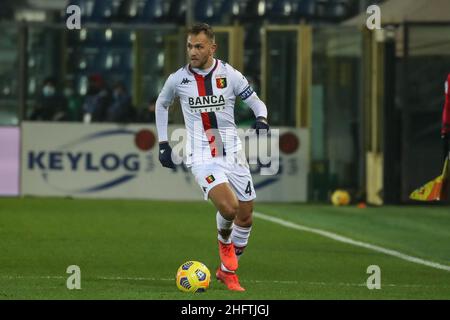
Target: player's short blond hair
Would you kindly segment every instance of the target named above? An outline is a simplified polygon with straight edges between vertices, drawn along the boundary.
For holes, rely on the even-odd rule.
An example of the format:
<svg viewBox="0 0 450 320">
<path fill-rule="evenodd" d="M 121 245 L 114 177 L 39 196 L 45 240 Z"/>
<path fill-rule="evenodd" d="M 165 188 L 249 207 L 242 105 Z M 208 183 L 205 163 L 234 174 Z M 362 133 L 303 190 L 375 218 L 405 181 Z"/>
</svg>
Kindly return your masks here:
<svg viewBox="0 0 450 320">
<path fill-rule="evenodd" d="M 203 32 L 208 38 L 209 39 L 213 42 L 215 41 L 215 37 L 214 32 L 211 26 L 205 23 L 197 23 L 193 25 L 189 29 L 187 33 L 189 35 L 197 35 Z"/>
</svg>

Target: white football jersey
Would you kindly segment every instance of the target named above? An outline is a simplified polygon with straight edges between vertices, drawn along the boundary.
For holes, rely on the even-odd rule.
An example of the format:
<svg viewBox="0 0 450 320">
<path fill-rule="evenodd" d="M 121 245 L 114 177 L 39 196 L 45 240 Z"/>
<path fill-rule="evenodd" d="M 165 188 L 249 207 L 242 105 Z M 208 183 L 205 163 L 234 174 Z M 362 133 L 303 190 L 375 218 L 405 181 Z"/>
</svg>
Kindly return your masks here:
<svg viewBox="0 0 450 320">
<path fill-rule="evenodd" d="M 214 58 L 212 69 L 205 71 L 191 68 L 188 64 L 169 76 L 158 98 L 158 103 L 167 108 L 172 104 L 175 97 L 179 97 L 182 108 L 187 134 L 186 149 L 187 165 L 234 153 L 242 149 L 241 142 L 238 137 L 234 117 L 234 108 L 236 96 L 240 96 L 243 101 L 249 98 L 254 92 L 247 80 L 241 73 L 225 62 Z"/>
</svg>

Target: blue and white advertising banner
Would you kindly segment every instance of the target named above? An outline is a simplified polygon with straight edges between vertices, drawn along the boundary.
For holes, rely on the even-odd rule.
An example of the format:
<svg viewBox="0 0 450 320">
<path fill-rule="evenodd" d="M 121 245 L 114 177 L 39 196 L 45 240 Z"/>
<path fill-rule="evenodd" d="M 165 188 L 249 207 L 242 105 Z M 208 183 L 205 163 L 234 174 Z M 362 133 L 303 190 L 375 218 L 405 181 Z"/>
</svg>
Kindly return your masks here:
<svg viewBox="0 0 450 320">
<path fill-rule="evenodd" d="M 47 196 L 67 196 L 83 198 L 118 198 L 141 199 L 182 200 L 203 200 L 203 194 L 190 170 L 182 163 L 173 170 L 162 167 L 158 160 L 158 145 L 155 125 L 135 124 L 126 125 L 108 124 L 60 123 L 40 122 L 22 122 L 22 143 L 21 162 L 22 168 L 21 183 L 22 195 Z M 307 129 L 278 128 L 279 159 L 275 169 L 268 174 L 261 174 L 261 163 L 250 165 L 258 201 L 307 201 L 307 178 L 309 166 L 309 138 Z M 180 132 L 180 126 L 169 126 L 169 138 L 174 131 Z"/>
</svg>

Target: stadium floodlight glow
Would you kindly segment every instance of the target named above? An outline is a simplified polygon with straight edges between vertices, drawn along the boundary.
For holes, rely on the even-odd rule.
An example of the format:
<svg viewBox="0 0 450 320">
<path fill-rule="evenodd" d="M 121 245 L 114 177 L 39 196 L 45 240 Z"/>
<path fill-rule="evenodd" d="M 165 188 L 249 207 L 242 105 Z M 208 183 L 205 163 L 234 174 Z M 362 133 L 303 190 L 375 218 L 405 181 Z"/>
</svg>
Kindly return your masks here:
<svg viewBox="0 0 450 320">
<path fill-rule="evenodd" d="M 157 57 L 157 64 L 159 68 L 163 68 L 164 64 L 165 56 L 163 52 L 160 52 Z"/>
<path fill-rule="evenodd" d="M 36 65 L 35 60 L 33 57 L 30 57 L 29 61 L 28 59 L 28 65 L 31 69 L 32 68 Z"/>
<path fill-rule="evenodd" d="M 289 15 L 292 11 L 292 6 L 290 2 L 285 2 L 284 5 L 284 15 Z"/>
<path fill-rule="evenodd" d="M 45 11 L 43 10 L 39 10 L 33 9 L 35 10 L 27 9 L 23 9 L 21 10 L 17 10 L 15 13 L 15 20 L 19 21 L 40 22 L 44 22 L 46 19 L 47 15 Z"/>
<path fill-rule="evenodd" d="M 136 34 L 133 30 L 130 34 L 130 41 L 134 42 L 136 39 Z"/>
<path fill-rule="evenodd" d="M 156 8 L 155 11 L 155 17 L 159 17 L 158 18 L 162 16 L 163 14 L 163 9 L 160 3 Z"/>
<path fill-rule="evenodd" d="M 107 41 L 111 41 L 113 34 L 113 33 L 112 29 L 110 29 L 108 28 L 105 32 L 105 38 Z"/>
<path fill-rule="evenodd" d="M 80 41 L 85 41 L 87 37 L 87 30 L 85 29 L 81 29 L 80 31 L 79 38 L 80 36 Z"/>
<path fill-rule="evenodd" d="M 103 16 L 106 17 L 111 17 L 112 13 L 110 9 L 111 8 L 106 8 L 104 11 Z"/>
<path fill-rule="evenodd" d="M 85 95 L 87 92 L 88 83 L 88 79 L 87 76 L 84 76 L 80 78 L 79 93 L 81 95 Z"/>
<path fill-rule="evenodd" d="M 30 78 L 29 82 L 29 86 L 28 87 L 29 93 L 34 94 L 36 91 L 37 84 L 36 82 L 36 78 Z"/>
<path fill-rule="evenodd" d="M 113 60 L 114 62 L 112 54 L 108 54 L 105 61 L 105 68 L 107 69 L 111 69 L 113 65 Z"/>
<path fill-rule="evenodd" d="M 212 5 L 209 5 L 207 9 L 207 10 L 206 14 L 208 18 L 211 18 L 213 16 L 214 12 Z"/>
<path fill-rule="evenodd" d="M 232 11 L 233 15 L 238 15 L 240 10 L 239 11 L 240 7 L 239 9 L 239 4 L 238 2 L 234 2 L 232 7 Z"/>
<path fill-rule="evenodd" d="M 137 14 L 137 8 L 135 4 L 133 2 L 133 4 L 130 9 L 129 15 L 133 17 L 135 17 Z"/>
<path fill-rule="evenodd" d="M 83 59 L 82 59 L 79 64 L 79 68 L 82 69 L 86 69 L 87 65 L 85 60 Z"/>
<path fill-rule="evenodd" d="M 9 86 L 5 86 L 2 91 L 3 95 L 7 96 L 8 95 L 11 93 L 11 90 Z"/>
<path fill-rule="evenodd" d="M 265 0 L 260 0 L 258 4 L 258 14 L 259 16 L 263 16 L 265 13 Z"/>
</svg>

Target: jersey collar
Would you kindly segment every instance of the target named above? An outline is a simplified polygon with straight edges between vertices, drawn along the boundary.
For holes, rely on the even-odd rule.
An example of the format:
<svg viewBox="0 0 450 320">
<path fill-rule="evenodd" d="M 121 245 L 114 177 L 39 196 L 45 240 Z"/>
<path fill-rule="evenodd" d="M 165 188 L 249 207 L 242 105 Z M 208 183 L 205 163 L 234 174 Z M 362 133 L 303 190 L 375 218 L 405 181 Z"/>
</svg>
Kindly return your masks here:
<svg viewBox="0 0 450 320">
<path fill-rule="evenodd" d="M 214 72 L 217 67 L 218 63 L 218 59 L 215 59 L 215 63 L 213 68 L 205 77 L 205 78 L 209 76 Z M 189 67 L 190 72 L 194 74 L 194 75 L 201 76 L 203 75 L 200 75 L 194 71 L 190 64 L 189 63 L 188 69 Z"/>
</svg>

